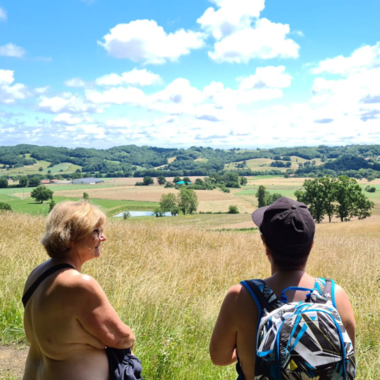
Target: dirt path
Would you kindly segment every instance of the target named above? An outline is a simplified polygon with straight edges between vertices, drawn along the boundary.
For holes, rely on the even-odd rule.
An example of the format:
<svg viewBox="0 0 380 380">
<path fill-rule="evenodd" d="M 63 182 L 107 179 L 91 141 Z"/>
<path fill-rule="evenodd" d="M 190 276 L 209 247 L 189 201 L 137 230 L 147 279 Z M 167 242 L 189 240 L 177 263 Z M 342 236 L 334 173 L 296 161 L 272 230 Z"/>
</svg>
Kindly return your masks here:
<svg viewBox="0 0 380 380">
<path fill-rule="evenodd" d="M 21 379 L 23 375 L 25 363 L 28 351 L 28 347 L 24 345 L 17 346 L 15 345 L 11 345 L 9 346 L 0 346 L 0 379 Z"/>
</svg>

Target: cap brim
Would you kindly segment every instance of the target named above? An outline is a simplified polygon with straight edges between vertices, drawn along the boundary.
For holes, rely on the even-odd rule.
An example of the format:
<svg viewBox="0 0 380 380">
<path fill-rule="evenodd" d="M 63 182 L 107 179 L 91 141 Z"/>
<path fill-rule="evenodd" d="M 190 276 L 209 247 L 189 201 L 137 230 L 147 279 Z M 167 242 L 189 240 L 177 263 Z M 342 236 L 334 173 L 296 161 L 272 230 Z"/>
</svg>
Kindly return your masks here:
<svg viewBox="0 0 380 380">
<path fill-rule="evenodd" d="M 254 223 L 259 227 L 261 226 L 263 219 L 264 214 L 266 210 L 267 210 L 269 206 L 265 206 L 257 209 L 253 212 L 251 216 Z"/>
</svg>

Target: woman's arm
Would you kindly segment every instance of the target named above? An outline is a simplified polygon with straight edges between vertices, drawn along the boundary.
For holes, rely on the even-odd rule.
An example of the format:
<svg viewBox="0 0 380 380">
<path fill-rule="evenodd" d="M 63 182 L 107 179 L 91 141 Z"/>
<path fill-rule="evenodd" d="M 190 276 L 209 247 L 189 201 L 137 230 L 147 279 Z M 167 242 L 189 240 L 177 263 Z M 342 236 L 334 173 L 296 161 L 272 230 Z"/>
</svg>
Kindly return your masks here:
<svg viewBox="0 0 380 380">
<path fill-rule="evenodd" d="M 212 362 L 216 365 L 225 366 L 234 363 L 237 359 L 236 354 L 237 330 L 238 298 L 242 287 L 240 284 L 232 287 L 228 292 L 222 304 L 212 335 L 209 349 Z"/>
<path fill-rule="evenodd" d="M 356 324 L 354 315 L 352 307 L 348 297 L 346 293 L 343 288 L 338 285 L 335 285 L 335 301 L 337 308 L 342 320 L 344 326 L 352 342 L 354 348 L 355 350 L 355 344 Z"/>
<path fill-rule="evenodd" d="M 104 292 L 96 280 L 89 276 L 80 274 L 74 278 L 70 294 L 73 294 L 77 318 L 79 322 L 86 331 L 95 337 L 106 346 L 120 349 L 133 347 L 135 340 L 135 336 L 132 330 L 128 326 L 123 323 L 109 302 Z"/>
</svg>

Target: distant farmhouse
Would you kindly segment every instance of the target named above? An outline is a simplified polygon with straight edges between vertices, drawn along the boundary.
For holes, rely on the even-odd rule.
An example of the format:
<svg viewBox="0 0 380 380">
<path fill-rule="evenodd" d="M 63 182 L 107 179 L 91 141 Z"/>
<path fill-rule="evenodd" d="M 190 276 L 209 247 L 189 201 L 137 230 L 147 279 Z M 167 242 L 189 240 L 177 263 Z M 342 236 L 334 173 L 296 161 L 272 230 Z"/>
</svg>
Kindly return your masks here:
<svg viewBox="0 0 380 380">
<path fill-rule="evenodd" d="M 78 179 L 74 179 L 72 182 L 72 184 L 82 184 L 86 185 L 93 184 L 104 183 L 104 180 L 103 180 L 96 178 L 80 178 Z"/>
</svg>

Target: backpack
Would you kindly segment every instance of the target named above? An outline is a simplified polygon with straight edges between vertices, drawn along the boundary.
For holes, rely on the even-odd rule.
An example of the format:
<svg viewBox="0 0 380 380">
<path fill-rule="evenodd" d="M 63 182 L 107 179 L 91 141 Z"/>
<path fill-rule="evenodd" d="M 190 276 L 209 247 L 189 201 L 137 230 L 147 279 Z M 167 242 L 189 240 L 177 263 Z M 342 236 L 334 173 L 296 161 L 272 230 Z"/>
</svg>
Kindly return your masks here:
<svg viewBox="0 0 380 380">
<path fill-rule="evenodd" d="M 255 379 L 266 380 L 278 380 L 282 379 L 291 380 L 351 380 L 355 379 L 356 366 L 353 345 L 344 327 L 339 314 L 336 308 L 334 296 L 334 281 L 318 278 L 313 289 L 297 287 L 290 287 L 283 290 L 280 301 L 271 289 L 261 280 L 249 280 L 240 282 L 248 291 L 255 301 L 259 311 L 256 340 L 256 350 Z M 305 301 L 287 303 L 286 290 L 299 290 L 308 292 Z"/>
</svg>

